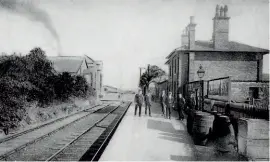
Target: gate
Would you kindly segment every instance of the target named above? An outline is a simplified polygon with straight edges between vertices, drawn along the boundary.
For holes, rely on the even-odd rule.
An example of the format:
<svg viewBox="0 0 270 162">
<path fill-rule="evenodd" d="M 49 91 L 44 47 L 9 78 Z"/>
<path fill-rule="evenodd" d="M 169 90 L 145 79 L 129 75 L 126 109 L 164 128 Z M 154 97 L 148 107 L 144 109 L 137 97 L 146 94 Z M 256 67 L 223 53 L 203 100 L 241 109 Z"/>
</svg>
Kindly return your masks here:
<svg viewBox="0 0 270 162">
<path fill-rule="evenodd" d="M 186 100 L 188 106 L 193 109 L 198 110 L 203 110 L 204 98 L 204 81 L 202 80 L 200 81 L 198 81 L 190 82 L 184 85 L 184 96 Z"/>
</svg>

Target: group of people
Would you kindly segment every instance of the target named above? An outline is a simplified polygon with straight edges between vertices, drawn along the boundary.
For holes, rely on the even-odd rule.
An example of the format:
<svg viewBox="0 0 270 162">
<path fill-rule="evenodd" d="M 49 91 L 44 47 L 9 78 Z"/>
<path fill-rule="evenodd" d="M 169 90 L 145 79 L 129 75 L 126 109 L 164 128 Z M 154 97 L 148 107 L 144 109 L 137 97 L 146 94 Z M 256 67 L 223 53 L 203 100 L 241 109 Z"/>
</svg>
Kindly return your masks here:
<svg viewBox="0 0 270 162">
<path fill-rule="evenodd" d="M 170 91 L 168 97 L 165 92 L 165 90 L 163 90 L 162 93 L 160 100 L 162 109 L 162 115 L 166 118 L 171 119 L 171 110 L 173 109 L 177 111 L 179 116 L 179 120 L 183 120 L 184 118 L 183 110 L 185 105 L 185 100 L 182 95 L 181 93 L 178 93 L 177 97 L 175 100 L 171 92 Z"/>
<path fill-rule="evenodd" d="M 183 110 L 185 105 L 185 100 L 180 92 L 177 96 L 177 99 L 175 99 L 170 91 L 168 97 L 165 92 L 165 90 L 163 90 L 160 99 L 161 106 L 162 110 L 162 114 L 164 117 L 165 118 L 171 119 L 171 110 L 173 109 L 177 111 L 179 116 L 179 120 L 183 120 L 184 118 Z M 141 108 L 143 104 L 144 101 L 145 105 L 145 115 L 147 115 L 147 111 L 149 111 L 149 115 L 151 118 L 151 96 L 150 91 L 147 91 L 147 92 L 144 97 L 141 90 L 139 90 L 137 94 L 136 93 L 134 101 L 135 103 L 135 110 L 134 114 L 136 117 L 137 111 L 138 108 L 139 110 L 139 116 L 141 116 Z"/>
<path fill-rule="evenodd" d="M 151 98 L 150 91 L 147 91 L 147 92 L 144 97 L 142 94 L 142 92 L 140 89 L 137 94 L 136 93 L 134 101 L 135 103 L 135 111 L 134 115 L 136 116 L 138 107 L 139 109 L 139 116 L 141 116 L 141 108 L 143 104 L 143 100 L 145 103 L 145 115 L 147 115 L 147 109 L 149 113 L 150 118 L 151 116 Z"/>
</svg>

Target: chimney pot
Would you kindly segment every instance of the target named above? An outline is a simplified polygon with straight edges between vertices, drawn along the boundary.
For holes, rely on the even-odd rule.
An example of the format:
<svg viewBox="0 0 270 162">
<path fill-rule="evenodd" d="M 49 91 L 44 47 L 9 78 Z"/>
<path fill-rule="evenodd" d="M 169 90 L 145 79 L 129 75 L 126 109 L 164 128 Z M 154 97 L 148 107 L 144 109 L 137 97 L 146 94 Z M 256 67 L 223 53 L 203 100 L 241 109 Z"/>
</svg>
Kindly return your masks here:
<svg viewBox="0 0 270 162">
<path fill-rule="evenodd" d="M 190 16 L 190 24 L 194 24 L 194 16 Z"/>
<path fill-rule="evenodd" d="M 220 8 L 220 17 L 224 17 L 224 10 L 222 6 Z"/>
<path fill-rule="evenodd" d="M 227 5 L 225 5 L 224 10 L 224 17 L 227 17 L 228 8 Z"/>
<path fill-rule="evenodd" d="M 216 5 L 216 12 L 215 16 L 218 17 L 219 17 L 219 11 L 220 13 L 219 9 L 219 5 Z"/>
</svg>

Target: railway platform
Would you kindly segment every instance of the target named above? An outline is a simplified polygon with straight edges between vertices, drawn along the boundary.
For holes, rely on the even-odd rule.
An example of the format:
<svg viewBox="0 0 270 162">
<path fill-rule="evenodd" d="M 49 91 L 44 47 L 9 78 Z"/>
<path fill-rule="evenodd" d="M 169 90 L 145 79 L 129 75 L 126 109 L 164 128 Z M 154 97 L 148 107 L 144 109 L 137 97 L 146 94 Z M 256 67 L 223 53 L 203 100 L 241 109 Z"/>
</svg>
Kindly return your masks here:
<svg viewBox="0 0 270 162">
<path fill-rule="evenodd" d="M 137 116 L 134 116 L 134 104 L 130 106 L 130 107 L 126 114 L 109 143 L 99 160 L 102 161 L 158 161 L 160 160 L 165 161 L 181 161 L 196 160 L 195 155 L 195 147 L 191 138 L 186 130 L 185 121 L 177 120 L 178 116 L 176 111 L 172 110 L 172 119 L 165 119 L 161 114 L 161 109 L 159 103 L 153 103 L 151 108 L 152 112 L 152 118 L 144 114 L 144 107 L 142 107 L 142 114 L 140 118 L 137 113 Z"/>
</svg>

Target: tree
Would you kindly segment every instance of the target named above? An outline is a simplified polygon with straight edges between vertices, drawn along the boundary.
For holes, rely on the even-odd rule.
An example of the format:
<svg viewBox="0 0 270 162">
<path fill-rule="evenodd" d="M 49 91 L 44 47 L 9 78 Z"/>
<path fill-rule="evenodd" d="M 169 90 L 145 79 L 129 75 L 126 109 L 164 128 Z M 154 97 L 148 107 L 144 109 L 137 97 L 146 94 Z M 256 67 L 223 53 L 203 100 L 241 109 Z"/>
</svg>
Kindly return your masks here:
<svg viewBox="0 0 270 162">
<path fill-rule="evenodd" d="M 149 89 L 149 87 L 150 83 L 154 81 L 154 79 L 159 77 L 163 75 L 165 75 L 165 71 L 158 67 L 159 66 L 153 65 L 148 65 L 148 67 L 146 71 L 146 72 L 143 73 L 140 79 L 140 86 L 143 90 L 145 95 L 145 91 Z"/>
</svg>

